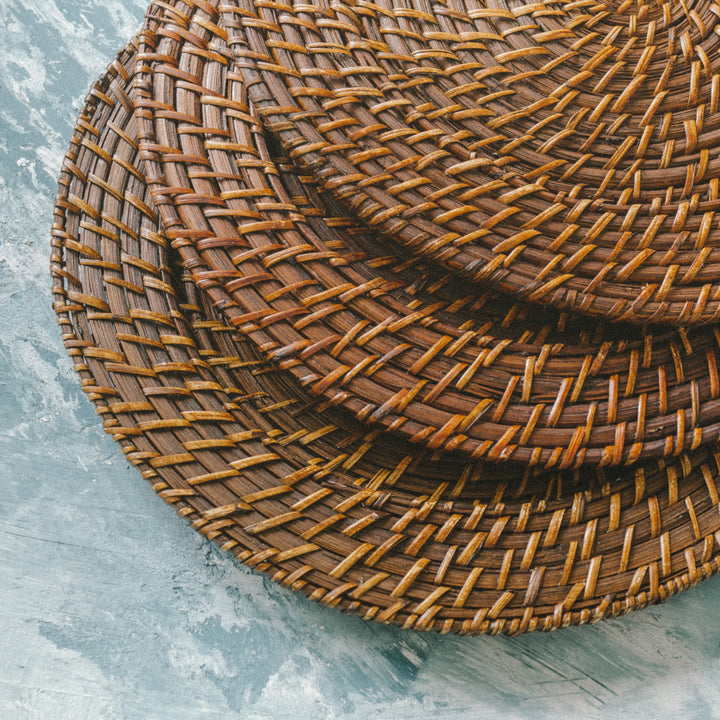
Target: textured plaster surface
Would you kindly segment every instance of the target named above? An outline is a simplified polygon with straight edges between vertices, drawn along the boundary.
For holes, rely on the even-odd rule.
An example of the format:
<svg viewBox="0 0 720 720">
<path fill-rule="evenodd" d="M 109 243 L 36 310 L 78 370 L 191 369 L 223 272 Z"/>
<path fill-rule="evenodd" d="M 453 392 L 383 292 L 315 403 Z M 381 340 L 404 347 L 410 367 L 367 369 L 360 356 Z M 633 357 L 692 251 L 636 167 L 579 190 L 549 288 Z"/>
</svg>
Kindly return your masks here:
<svg viewBox="0 0 720 720">
<path fill-rule="evenodd" d="M 720 579 L 714 578 L 662 606 L 594 626 L 519 638 L 463 638 L 402 632 L 323 609 L 243 568 L 201 538 L 160 501 L 101 430 L 97 417 L 82 395 L 60 341 L 49 294 L 48 243 L 56 174 L 86 89 L 141 24 L 145 0 L 0 0 L 0 718 L 23 720 L 115 720 L 317 718 L 417 720 L 445 718 L 532 720 L 543 718 L 720 718 Z"/>
</svg>

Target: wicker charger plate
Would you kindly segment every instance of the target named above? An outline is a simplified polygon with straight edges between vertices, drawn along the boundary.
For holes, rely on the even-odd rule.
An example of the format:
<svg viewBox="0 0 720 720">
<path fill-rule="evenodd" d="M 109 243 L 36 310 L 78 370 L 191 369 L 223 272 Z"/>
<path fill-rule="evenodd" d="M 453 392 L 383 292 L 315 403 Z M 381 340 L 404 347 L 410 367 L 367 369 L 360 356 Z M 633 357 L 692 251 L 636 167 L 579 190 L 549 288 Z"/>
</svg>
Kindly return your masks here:
<svg viewBox="0 0 720 720">
<path fill-rule="evenodd" d="M 308 397 L 289 374 L 257 357 L 255 345 L 241 338 L 194 285 L 192 268 L 177 266 L 148 191 L 131 94 L 135 47 L 130 46 L 91 92 L 63 167 L 53 235 L 54 302 L 67 346 L 87 392 L 111 433 L 158 493 L 207 536 L 275 579 L 320 601 L 379 620 L 444 631 L 514 633 L 592 621 L 659 601 L 717 571 L 718 498 L 716 484 L 720 459 L 709 446 L 672 459 L 619 469 L 608 477 L 601 471 L 537 473 L 469 462 L 456 453 L 419 452 L 399 441 L 384 440 L 333 406 Z M 478 476 L 487 472 L 492 483 L 479 483 Z"/>
<path fill-rule="evenodd" d="M 718 140 L 717 6 L 711 2 L 694 3 L 691 11 L 682 3 L 523 3 L 362 2 L 311 5 L 233 0 L 222 5 L 221 21 L 214 2 L 200 9 L 226 32 L 250 99 L 296 160 L 304 164 L 358 215 L 409 247 L 480 283 L 490 282 L 517 297 L 618 319 L 686 324 L 716 320 L 719 311 L 717 206 L 719 164 L 712 151 Z"/>
<path fill-rule="evenodd" d="M 440 283 L 445 294 L 412 290 L 418 275 L 426 272 L 413 256 L 392 262 L 376 255 L 394 248 L 383 239 L 356 231 L 348 240 L 346 223 L 311 223 L 305 204 L 322 211 L 322 199 L 296 201 L 297 187 L 286 188 L 259 119 L 245 97 L 254 87 L 239 70 L 213 4 L 164 3 L 152 6 L 142 40 L 143 63 L 138 84 L 140 134 L 156 203 L 169 234 L 202 291 L 212 296 L 232 325 L 251 338 L 269 361 L 278 362 L 312 392 L 350 409 L 357 417 L 433 447 L 464 452 L 475 459 L 510 460 L 542 466 L 568 468 L 584 464 L 613 465 L 676 454 L 718 437 L 718 342 L 714 330 L 687 331 L 646 330 L 641 341 L 633 327 L 585 322 L 586 343 L 569 340 L 570 333 L 557 330 L 567 319 L 516 306 L 494 307 L 489 297 L 457 281 Z M 523 336 L 508 329 L 519 312 L 523 317 Z M 582 324 L 576 318 L 570 332 Z"/>
</svg>

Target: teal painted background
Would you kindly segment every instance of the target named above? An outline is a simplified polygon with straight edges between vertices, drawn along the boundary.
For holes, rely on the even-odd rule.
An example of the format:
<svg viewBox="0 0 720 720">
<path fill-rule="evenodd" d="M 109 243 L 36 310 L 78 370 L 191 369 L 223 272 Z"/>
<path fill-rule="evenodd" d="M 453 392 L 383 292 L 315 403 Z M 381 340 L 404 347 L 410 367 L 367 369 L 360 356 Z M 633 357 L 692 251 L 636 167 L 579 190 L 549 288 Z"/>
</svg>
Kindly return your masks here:
<svg viewBox="0 0 720 720">
<path fill-rule="evenodd" d="M 720 719 L 720 578 L 715 578 L 659 607 L 599 625 L 519 638 L 463 638 L 414 634 L 363 622 L 314 605 L 241 568 L 195 533 L 158 499 L 101 430 L 98 420 L 80 391 L 65 354 L 49 303 L 48 242 L 56 175 L 86 89 L 140 25 L 146 0 L 0 0 L 0 643 L 0 718 L 38 720 L 222 720 L 365 718 L 384 720 L 593 718 Z"/>
</svg>

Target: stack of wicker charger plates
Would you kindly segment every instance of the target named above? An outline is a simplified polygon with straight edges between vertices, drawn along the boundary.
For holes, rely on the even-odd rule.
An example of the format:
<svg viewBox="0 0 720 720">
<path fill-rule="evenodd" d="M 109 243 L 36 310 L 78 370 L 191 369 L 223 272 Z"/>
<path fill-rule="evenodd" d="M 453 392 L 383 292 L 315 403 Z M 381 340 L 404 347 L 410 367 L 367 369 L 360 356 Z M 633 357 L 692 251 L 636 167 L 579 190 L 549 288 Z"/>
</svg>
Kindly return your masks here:
<svg viewBox="0 0 720 720">
<path fill-rule="evenodd" d="M 151 3 L 143 28 L 89 93 L 62 168 L 53 229 L 52 286 L 63 336 L 84 390 L 130 462 L 199 531 L 279 583 L 367 619 L 444 632 L 514 634 L 591 622 L 656 603 L 719 570 L 720 335 L 714 321 L 720 310 L 719 184 L 720 84 L 715 4 L 578 3 L 372 2 L 289 4 L 267 0 Z"/>
</svg>

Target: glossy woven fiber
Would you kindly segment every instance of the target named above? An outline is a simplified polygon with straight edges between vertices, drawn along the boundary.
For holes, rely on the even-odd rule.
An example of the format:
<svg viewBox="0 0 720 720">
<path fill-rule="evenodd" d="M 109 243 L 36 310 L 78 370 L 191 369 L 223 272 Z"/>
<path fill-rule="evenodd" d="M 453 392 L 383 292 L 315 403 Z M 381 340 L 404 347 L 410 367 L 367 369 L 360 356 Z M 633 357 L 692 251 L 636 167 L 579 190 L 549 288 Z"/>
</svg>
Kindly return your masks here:
<svg viewBox="0 0 720 720">
<path fill-rule="evenodd" d="M 477 6 L 352 4 L 310 5 L 163 2 L 150 5 L 143 30 L 91 91 L 63 166 L 53 234 L 54 305 L 83 387 L 130 461 L 197 529 L 275 580 L 326 604 L 408 627 L 467 633 L 516 633 L 596 620 L 654 603 L 718 570 L 719 385 L 714 302 L 713 160 L 708 160 L 713 118 L 712 6 L 681 12 L 672 6 L 508 5 L 500 9 Z M 696 143 L 671 143 L 658 176 L 657 141 L 673 139 L 681 126 Z M 662 51 L 664 71 L 650 105 L 643 91 Z M 698 162 L 681 189 L 672 179 Z M 640 156 L 635 127 L 649 127 Z M 566 167 L 575 142 L 588 148 Z M 629 83 L 622 98 L 610 92 L 620 81 Z M 632 154 L 632 174 L 616 172 Z M 498 155 L 500 136 L 514 148 Z M 667 324 L 631 324 L 648 316 Z M 648 121 L 662 112 L 665 129 Z"/>
</svg>

